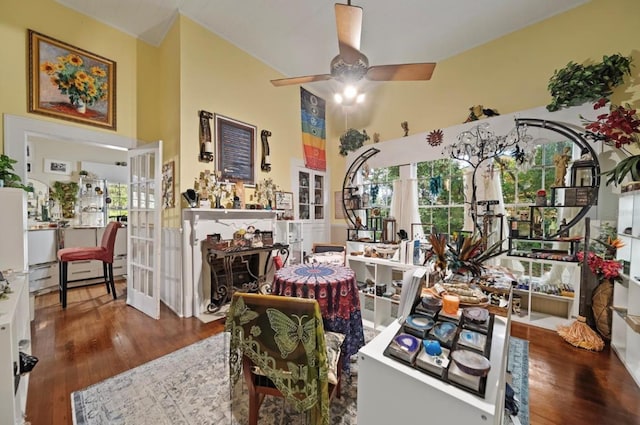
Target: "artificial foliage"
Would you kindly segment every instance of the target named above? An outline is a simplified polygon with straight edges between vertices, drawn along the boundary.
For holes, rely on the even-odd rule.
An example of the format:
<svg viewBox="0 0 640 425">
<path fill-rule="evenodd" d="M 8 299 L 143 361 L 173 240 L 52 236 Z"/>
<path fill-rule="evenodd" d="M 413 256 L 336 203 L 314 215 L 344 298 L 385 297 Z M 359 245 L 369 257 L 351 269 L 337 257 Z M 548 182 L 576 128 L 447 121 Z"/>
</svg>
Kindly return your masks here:
<svg viewBox="0 0 640 425">
<path fill-rule="evenodd" d="M 61 208 L 63 218 L 73 218 L 75 215 L 75 204 L 77 200 L 78 189 L 79 189 L 78 183 L 74 182 L 66 182 L 56 181 L 53 185 L 52 190 L 50 194 L 51 198 L 58 202 Z"/>
<path fill-rule="evenodd" d="M 24 185 L 21 180 L 20 176 L 16 174 L 13 165 L 17 163 L 17 161 L 4 154 L 0 155 L 0 180 L 2 180 L 5 187 L 21 188 L 28 192 L 33 192 L 33 187 Z"/>
<path fill-rule="evenodd" d="M 569 62 L 565 67 L 555 71 L 548 84 L 548 88 L 553 100 L 545 107 L 552 112 L 567 107 L 579 105 L 588 102 L 594 102 L 602 98 L 608 98 L 612 93 L 614 88 L 623 83 L 624 75 L 630 75 L 632 58 L 623 56 L 619 54 L 604 56 L 602 62 L 591 64 Z"/>
<path fill-rule="evenodd" d="M 349 152 L 354 151 L 363 146 L 364 142 L 370 139 L 365 130 L 362 131 L 362 133 L 355 129 L 351 128 L 344 132 L 340 137 L 340 154 L 345 157 Z"/>
</svg>

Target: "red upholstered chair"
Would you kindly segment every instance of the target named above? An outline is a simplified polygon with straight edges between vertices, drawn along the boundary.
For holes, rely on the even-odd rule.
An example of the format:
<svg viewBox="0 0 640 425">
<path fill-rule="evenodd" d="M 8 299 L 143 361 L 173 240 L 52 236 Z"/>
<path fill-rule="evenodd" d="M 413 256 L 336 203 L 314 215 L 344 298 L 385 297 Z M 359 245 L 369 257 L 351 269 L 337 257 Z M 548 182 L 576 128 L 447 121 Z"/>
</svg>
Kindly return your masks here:
<svg viewBox="0 0 640 425">
<path fill-rule="evenodd" d="M 59 276 L 60 300 L 63 308 L 66 308 L 67 300 L 67 280 L 68 262 L 72 261 L 89 260 L 103 261 L 103 269 L 105 282 L 107 289 L 107 293 L 111 293 L 116 300 L 117 297 L 114 284 L 113 269 L 114 247 L 118 229 L 122 225 L 118 222 L 109 222 L 104 232 L 100 246 L 90 247 L 75 247 L 65 248 L 58 250 L 57 255 L 59 263 Z"/>
</svg>

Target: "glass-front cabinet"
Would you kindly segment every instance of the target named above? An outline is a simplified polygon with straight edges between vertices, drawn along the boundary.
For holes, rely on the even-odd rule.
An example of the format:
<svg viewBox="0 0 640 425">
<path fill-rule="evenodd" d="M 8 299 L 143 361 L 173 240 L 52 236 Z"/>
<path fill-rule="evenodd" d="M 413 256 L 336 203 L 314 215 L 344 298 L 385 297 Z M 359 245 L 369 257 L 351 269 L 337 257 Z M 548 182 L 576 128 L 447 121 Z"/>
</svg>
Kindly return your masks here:
<svg viewBox="0 0 640 425">
<path fill-rule="evenodd" d="M 324 198 L 325 186 L 325 177 L 324 173 L 310 171 L 298 170 L 298 208 L 300 220 L 325 220 L 325 202 Z"/>
<path fill-rule="evenodd" d="M 105 226 L 107 219 L 107 184 L 106 180 L 88 178 L 84 176 L 80 178 L 77 201 L 77 206 L 78 210 L 77 217 L 79 226 L 94 227 L 101 227 Z"/>
</svg>

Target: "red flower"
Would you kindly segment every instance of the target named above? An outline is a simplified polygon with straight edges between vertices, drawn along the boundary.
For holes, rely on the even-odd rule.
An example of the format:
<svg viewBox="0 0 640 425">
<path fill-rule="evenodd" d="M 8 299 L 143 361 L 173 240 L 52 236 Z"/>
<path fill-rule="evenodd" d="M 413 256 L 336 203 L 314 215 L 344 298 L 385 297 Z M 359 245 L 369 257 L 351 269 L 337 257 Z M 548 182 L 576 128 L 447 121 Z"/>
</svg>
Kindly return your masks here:
<svg viewBox="0 0 640 425">
<path fill-rule="evenodd" d="M 592 252 L 588 252 L 587 263 L 592 272 L 601 280 L 606 279 L 615 280 L 620 279 L 620 271 L 622 268 L 622 264 L 616 260 L 606 260 Z M 577 254 L 578 261 L 582 262 L 584 257 L 584 252 L 580 250 Z"/>
</svg>

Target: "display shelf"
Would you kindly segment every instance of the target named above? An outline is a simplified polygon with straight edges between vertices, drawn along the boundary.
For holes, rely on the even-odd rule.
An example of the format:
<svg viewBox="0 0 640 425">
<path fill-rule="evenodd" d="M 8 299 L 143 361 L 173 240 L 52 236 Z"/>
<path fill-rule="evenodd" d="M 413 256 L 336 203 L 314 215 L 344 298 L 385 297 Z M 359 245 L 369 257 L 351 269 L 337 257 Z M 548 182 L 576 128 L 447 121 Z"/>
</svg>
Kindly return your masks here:
<svg viewBox="0 0 640 425">
<path fill-rule="evenodd" d="M 567 320 L 578 316 L 580 281 L 580 263 L 574 262 L 547 260 L 541 260 L 533 258 L 508 256 L 503 256 L 500 263 L 510 268 L 518 280 L 518 286 L 525 285 L 525 287 L 514 287 L 513 292 L 521 297 L 519 313 L 513 312 L 512 317 L 516 321 L 556 331 L 557 325 L 564 324 Z M 573 289 L 573 297 L 548 293 L 534 289 L 544 285 L 560 289 L 562 284 Z M 514 260 L 521 264 L 513 264 Z"/>
<path fill-rule="evenodd" d="M 24 416 L 26 409 L 29 375 L 21 376 L 15 374 L 15 367 L 20 364 L 19 352 L 31 353 L 30 315 L 29 302 L 28 280 L 25 274 L 15 274 L 11 276 L 7 276 L 12 290 L 7 299 L 0 302 L 0 424 L 24 424 Z"/>
<path fill-rule="evenodd" d="M 496 316 L 492 335 L 490 360 L 492 365 L 487 378 L 484 398 L 471 393 L 384 355 L 384 351 L 401 326 L 398 321 L 394 321 L 381 333 L 359 351 L 358 392 L 358 423 L 371 425 L 397 423 L 415 423 L 417 411 L 431 422 L 458 424 L 502 424 L 504 408 L 505 376 L 510 328 L 509 318 Z M 428 410 L 423 408 L 425 402 L 428 402 Z"/>
<path fill-rule="evenodd" d="M 292 265 L 299 264 L 302 262 L 304 254 L 303 249 L 303 244 L 304 240 L 303 235 L 303 223 L 299 220 L 276 220 L 274 227 L 274 242 L 276 242 L 289 245 L 289 255 L 286 265 Z"/>
<path fill-rule="evenodd" d="M 106 226 L 108 216 L 107 211 L 108 206 L 107 202 L 108 192 L 106 180 L 98 179 L 93 179 L 81 176 L 78 185 L 79 186 L 77 200 L 77 212 L 78 226 L 95 227 L 102 227 Z"/>
<path fill-rule="evenodd" d="M 385 284 L 383 293 L 389 293 L 396 290 L 392 285 L 393 280 L 402 280 L 406 283 L 411 279 L 416 266 L 408 264 L 403 264 L 396 261 L 385 259 L 360 256 L 346 255 L 347 266 L 354 270 L 358 283 L 365 288 L 360 291 L 360 302 L 364 325 L 375 330 L 385 329 L 398 316 L 398 301 L 388 297 L 375 295 L 375 291 L 378 284 Z M 374 283 L 366 287 L 367 281 Z M 368 293 L 371 289 L 374 293 Z"/>
<path fill-rule="evenodd" d="M 622 282 L 614 281 L 613 306 L 611 340 L 611 346 L 639 387 L 640 385 L 640 334 L 632 324 L 631 317 L 640 317 L 640 262 L 637 258 L 640 253 L 640 191 L 621 193 L 618 203 L 618 238 L 622 240 L 625 245 L 617 250 L 617 259 L 623 262 L 623 271 Z"/>
</svg>

